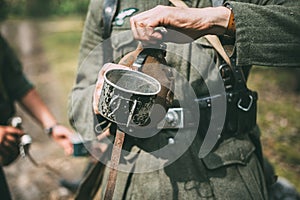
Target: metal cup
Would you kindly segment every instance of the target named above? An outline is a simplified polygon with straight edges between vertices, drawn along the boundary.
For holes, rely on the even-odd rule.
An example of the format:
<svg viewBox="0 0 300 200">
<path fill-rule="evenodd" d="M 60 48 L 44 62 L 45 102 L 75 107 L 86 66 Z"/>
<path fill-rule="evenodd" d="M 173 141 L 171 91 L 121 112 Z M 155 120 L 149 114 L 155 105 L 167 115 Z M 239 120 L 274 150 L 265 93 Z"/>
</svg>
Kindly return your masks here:
<svg viewBox="0 0 300 200">
<path fill-rule="evenodd" d="M 113 69 L 108 71 L 104 75 L 104 82 L 100 97 L 99 103 L 99 107 L 98 107 L 100 114 L 108 120 L 114 122 L 118 125 L 129 127 L 144 126 L 148 124 L 150 120 L 150 116 L 151 110 L 155 102 L 156 96 L 160 92 L 161 88 L 160 84 L 157 80 L 150 76 L 141 72 L 137 71 L 122 69 Z"/>
</svg>

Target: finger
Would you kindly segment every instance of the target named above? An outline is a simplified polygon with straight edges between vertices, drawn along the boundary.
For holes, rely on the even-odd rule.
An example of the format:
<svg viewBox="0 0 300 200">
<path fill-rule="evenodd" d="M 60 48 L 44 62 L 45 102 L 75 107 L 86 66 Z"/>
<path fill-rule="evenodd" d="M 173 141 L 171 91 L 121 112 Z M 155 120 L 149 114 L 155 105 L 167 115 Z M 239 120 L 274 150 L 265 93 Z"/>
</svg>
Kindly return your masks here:
<svg viewBox="0 0 300 200">
<path fill-rule="evenodd" d="M 163 34 L 159 32 L 153 32 L 150 36 L 150 40 L 154 40 L 159 41 L 163 40 Z"/>
<path fill-rule="evenodd" d="M 93 96 L 93 109 L 95 114 L 99 114 L 98 107 L 98 105 L 102 89 L 104 80 L 102 79 L 101 81 L 99 78 L 96 84 Z"/>
<path fill-rule="evenodd" d="M 66 155 L 69 155 L 73 153 L 73 144 L 72 144 L 70 139 L 67 137 L 63 135 L 58 136 L 57 134 L 57 136 L 53 138 L 59 145 L 63 148 Z"/>
<path fill-rule="evenodd" d="M 146 42 L 150 40 L 150 37 L 153 31 L 153 28 L 145 26 L 143 23 L 137 23 L 137 38 L 135 39 L 139 39 L 138 40 Z"/>
<path fill-rule="evenodd" d="M 64 140 L 63 142 L 62 140 L 62 145 L 61 145 L 64 149 L 65 154 L 67 155 L 71 155 L 73 152 L 73 144 L 68 140 Z"/>
<path fill-rule="evenodd" d="M 24 131 L 20 129 L 10 126 L 6 126 L 5 128 L 5 132 L 11 134 L 18 136 L 20 136 L 24 135 Z"/>
<path fill-rule="evenodd" d="M 104 70 L 103 76 L 105 72 L 112 69 L 131 69 L 123 65 L 111 63 L 108 63 L 103 66 Z"/>
<path fill-rule="evenodd" d="M 149 26 L 140 25 L 143 23 L 137 23 L 136 28 L 132 29 L 136 32 L 134 34 L 135 39 L 142 41 L 143 45 L 146 46 L 148 45 L 146 44 L 156 44 L 162 40 L 163 39 L 163 35 L 159 32 L 155 31 L 153 27 Z"/>
<path fill-rule="evenodd" d="M 13 134 L 6 134 L 2 139 L 0 145 L 4 148 L 9 148 L 9 149 L 18 147 L 20 139 L 19 138 L 21 137 L 16 136 Z"/>
<path fill-rule="evenodd" d="M 107 129 L 97 136 L 98 141 L 101 141 L 109 136 L 110 136 L 110 132 L 108 127 Z"/>
<path fill-rule="evenodd" d="M 5 139 L 4 137 L 4 141 L 8 141 L 12 143 L 19 143 L 20 139 L 20 136 L 15 134 L 6 134 Z"/>
<path fill-rule="evenodd" d="M 147 36 L 146 24 L 142 21 L 144 21 L 142 17 L 139 16 L 141 15 L 136 15 L 138 16 L 131 17 L 130 21 L 131 25 L 131 28 L 134 38 L 138 40 L 145 41 Z"/>
<path fill-rule="evenodd" d="M 63 148 L 66 155 L 71 155 L 73 152 L 73 145 L 68 138 L 64 137 L 58 137 L 60 138 L 56 138 L 55 141 Z"/>
<path fill-rule="evenodd" d="M 66 155 L 69 155 L 73 153 L 73 145 L 71 141 L 71 138 L 74 133 L 64 126 L 60 125 L 58 125 L 54 127 L 52 137 L 53 135 L 53 139 L 64 149 Z"/>
<path fill-rule="evenodd" d="M 139 34 L 138 35 L 137 29 L 136 22 L 135 18 L 136 20 L 136 17 L 131 17 L 130 20 L 131 30 L 134 38 L 137 39 Z"/>
</svg>

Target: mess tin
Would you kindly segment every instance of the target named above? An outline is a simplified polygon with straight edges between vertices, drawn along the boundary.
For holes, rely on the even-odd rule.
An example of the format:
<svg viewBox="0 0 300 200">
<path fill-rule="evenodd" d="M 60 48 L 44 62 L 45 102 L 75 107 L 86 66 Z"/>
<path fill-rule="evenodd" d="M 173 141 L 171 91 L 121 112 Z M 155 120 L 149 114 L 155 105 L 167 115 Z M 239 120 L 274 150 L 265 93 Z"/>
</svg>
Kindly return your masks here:
<svg viewBox="0 0 300 200">
<path fill-rule="evenodd" d="M 141 72 L 132 70 L 122 69 L 113 69 L 108 71 L 104 75 L 104 82 L 99 101 L 98 107 L 100 114 L 108 120 L 114 122 L 118 125 L 129 127 L 144 126 L 148 124 L 150 120 L 150 114 L 155 101 L 157 95 L 161 89 L 161 84 L 157 80 L 150 76 Z"/>
</svg>

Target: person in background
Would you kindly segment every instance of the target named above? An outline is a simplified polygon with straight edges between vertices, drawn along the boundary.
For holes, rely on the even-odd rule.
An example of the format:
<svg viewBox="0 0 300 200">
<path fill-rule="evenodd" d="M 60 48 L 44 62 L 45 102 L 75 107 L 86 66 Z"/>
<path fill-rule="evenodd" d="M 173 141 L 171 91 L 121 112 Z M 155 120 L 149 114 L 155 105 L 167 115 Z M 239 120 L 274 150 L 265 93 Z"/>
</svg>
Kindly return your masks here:
<svg viewBox="0 0 300 200">
<path fill-rule="evenodd" d="M 43 101 L 31 82 L 27 79 L 25 74 L 23 73 L 21 64 L 12 49 L 4 38 L 0 34 L 0 114 L 0 172 L 0 189 L 1 199 L 11 199 L 11 197 L 2 167 L 10 164 L 19 156 L 19 147 L 20 139 L 24 132 L 17 128 L 13 127 L 9 124 L 9 120 L 15 115 L 15 107 L 14 105 L 17 101 L 25 110 L 25 111 L 35 119 L 45 131 L 45 133 L 61 146 L 67 155 L 73 154 L 73 146 L 71 142 L 71 137 L 73 133 L 70 129 L 58 123 L 56 119 Z"/>
<path fill-rule="evenodd" d="M 98 124 L 104 122 L 99 120 L 98 102 L 104 78 L 103 74 L 110 69 L 125 67 L 116 64 L 120 58 L 135 49 L 139 41 L 149 45 L 167 41 L 167 57 L 168 65 L 173 66 L 179 75 L 175 78 L 175 87 L 174 96 L 178 98 L 178 102 L 186 102 L 178 106 L 184 109 L 191 109 L 187 105 L 190 99 L 188 84 L 196 94 L 200 109 L 210 109 L 202 104 L 209 93 L 205 83 L 216 84 L 217 76 L 201 76 L 209 74 L 215 69 L 222 69 L 224 63 L 223 59 L 204 36 L 210 34 L 218 36 L 222 44 L 232 50 L 225 52 L 230 56 L 232 64 L 242 71 L 243 76 L 247 79 L 250 70 L 253 65 L 257 65 L 281 67 L 299 67 L 300 34 L 300 2 L 292 0 L 256 1 L 249 0 L 245 1 L 200 0 L 184 1 L 191 8 L 180 8 L 172 6 L 170 2 L 166 0 L 148 1 L 124 0 L 117 1 L 116 13 L 111 13 L 113 7 L 101 0 L 91 0 L 82 37 L 76 83 L 72 91 L 69 114 L 73 126 L 86 140 L 101 138 L 110 134 L 108 128 L 104 133 L 97 131 Z M 259 132 L 256 124 L 255 95 L 249 93 L 252 104 L 241 96 L 248 104 L 243 107 L 237 102 L 229 108 L 223 129 L 214 148 L 205 157 L 199 157 L 199 150 L 205 134 L 209 127 L 200 121 L 201 126 L 195 128 L 185 127 L 181 129 L 162 129 L 154 136 L 148 138 L 127 140 L 135 148 L 129 149 L 130 153 L 138 152 L 137 156 L 122 156 L 123 163 L 135 163 L 130 171 L 119 171 L 115 189 L 114 198 L 119 199 L 235 199 L 268 199 L 268 193 L 264 175 L 262 155 Z M 168 165 L 156 170 L 145 173 L 135 173 L 135 169 L 143 169 L 170 158 L 153 154 L 154 150 L 169 146 L 173 146 L 174 155 L 180 151 L 180 145 L 185 145 L 184 137 L 191 136 L 196 130 L 197 135 L 186 151 L 179 157 Z M 101 189 L 103 196 L 110 168 L 106 167 Z M 234 91 L 229 83 L 223 83 L 229 87 L 224 91 L 228 94 Z M 168 29 L 163 33 L 155 30 L 161 25 Z M 111 24 L 105 27 L 105 22 L 109 21 L 109 15 L 114 16 Z M 200 120 L 210 118 L 209 113 L 204 113 Z M 110 46 L 102 47 L 109 37 Z M 232 83 L 245 89 L 241 82 Z M 104 56 L 111 49 L 108 59 Z M 199 116 L 191 116 L 195 121 Z M 232 128 L 234 124 L 238 124 L 238 128 Z M 196 113 L 198 108 L 189 113 Z M 112 26 L 111 33 L 110 39 L 110 25 Z"/>
</svg>

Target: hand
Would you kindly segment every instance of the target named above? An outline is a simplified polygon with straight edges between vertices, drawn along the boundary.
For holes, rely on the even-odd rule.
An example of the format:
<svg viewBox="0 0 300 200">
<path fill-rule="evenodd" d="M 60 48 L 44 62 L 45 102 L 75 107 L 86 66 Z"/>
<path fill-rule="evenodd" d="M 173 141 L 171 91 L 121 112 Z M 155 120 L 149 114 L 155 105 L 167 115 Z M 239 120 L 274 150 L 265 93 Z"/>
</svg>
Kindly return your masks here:
<svg viewBox="0 0 300 200">
<path fill-rule="evenodd" d="M 182 43 L 191 42 L 196 39 L 207 34 L 212 34 L 219 35 L 224 34 L 228 25 L 229 20 L 231 12 L 228 8 L 222 6 L 218 7 L 198 8 L 184 8 L 165 6 L 160 5 L 154 8 L 134 16 L 130 20 L 131 24 L 131 28 L 135 39 L 139 40 L 145 43 L 156 43 L 159 41 Z M 155 27 L 164 26 L 168 31 L 163 36 L 161 32 L 155 31 Z"/>
<path fill-rule="evenodd" d="M 101 93 L 104 82 L 104 76 L 105 72 L 110 70 L 113 69 L 130 69 L 130 68 L 123 65 L 110 63 L 106 63 L 101 69 L 98 74 L 98 78 L 96 84 L 93 96 L 93 108 L 94 114 L 96 114 L 99 121 L 102 131 L 101 133 L 97 135 L 97 139 L 100 141 L 109 136 L 110 134 L 110 127 L 116 125 L 112 125 L 112 123 L 101 116 L 98 110 L 98 106 Z"/>
<path fill-rule="evenodd" d="M 64 150 L 66 155 L 71 155 L 73 152 L 73 145 L 71 141 L 71 137 L 73 134 L 74 133 L 67 128 L 61 125 L 57 125 L 53 127 L 52 138 L 53 136 L 54 141 L 58 143 Z"/>
<path fill-rule="evenodd" d="M 18 157 L 19 153 L 19 149 L 20 137 L 25 133 L 21 130 L 10 126 L 0 126 L 0 165 L 8 165 Z"/>
</svg>

